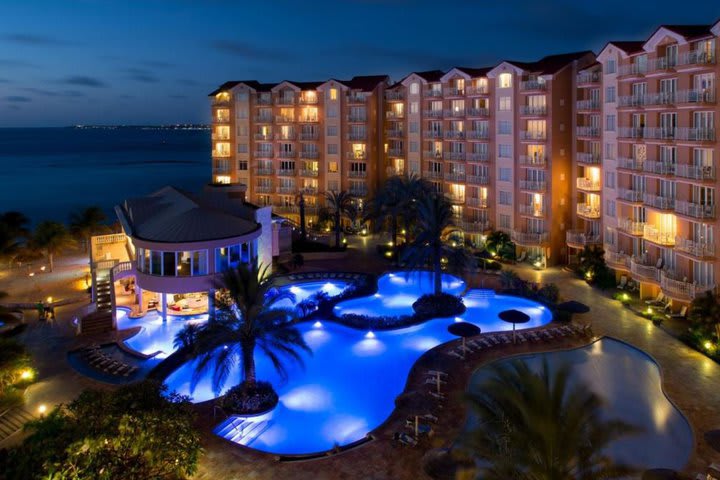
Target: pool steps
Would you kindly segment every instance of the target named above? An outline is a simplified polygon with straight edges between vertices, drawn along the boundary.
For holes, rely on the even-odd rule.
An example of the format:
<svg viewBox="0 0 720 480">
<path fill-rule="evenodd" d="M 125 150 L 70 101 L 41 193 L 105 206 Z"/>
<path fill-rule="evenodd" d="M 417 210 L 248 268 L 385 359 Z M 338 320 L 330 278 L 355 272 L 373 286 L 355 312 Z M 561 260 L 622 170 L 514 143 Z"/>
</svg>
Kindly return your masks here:
<svg viewBox="0 0 720 480">
<path fill-rule="evenodd" d="M 260 421 L 247 419 L 242 417 L 232 416 L 218 426 L 213 433 L 233 442 L 248 446 L 270 427 L 272 423 L 269 419 Z"/>
<path fill-rule="evenodd" d="M 472 299 L 484 300 L 494 298 L 496 294 L 494 290 L 490 289 L 470 289 L 464 296 L 465 298 Z"/>
</svg>

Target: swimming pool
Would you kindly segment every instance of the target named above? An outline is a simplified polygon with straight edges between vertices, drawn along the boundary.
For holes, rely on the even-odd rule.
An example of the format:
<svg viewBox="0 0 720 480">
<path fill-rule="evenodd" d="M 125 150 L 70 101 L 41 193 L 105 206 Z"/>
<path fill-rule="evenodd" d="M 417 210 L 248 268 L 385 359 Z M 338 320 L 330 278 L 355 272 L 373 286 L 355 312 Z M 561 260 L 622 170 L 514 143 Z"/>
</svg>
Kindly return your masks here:
<svg viewBox="0 0 720 480">
<path fill-rule="evenodd" d="M 585 347 L 566 351 L 527 355 L 497 361 L 501 364 L 518 359 L 528 363 L 534 371 L 541 371 L 543 359 L 547 360 L 552 370 L 565 363 L 572 366 L 572 381 L 582 381 L 605 400 L 603 411 L 607 418 L 619 419 L 642 429 L 640 433 L 622 438 L 612 443 L 607 452 L 614 460 L 627 463 L 640 469 L 663 468 L 682 470 L 688 462 L 693 445 L 692 431 L 686 419 L 667 398 L 662 390 L 659 367 L 647 354 L 621 341 L 605 338 Z M 488 368 L 482 367 L 471 377 L 469 389 L 476 388 L 493 373 Z M 469 426 L 474 421 L 471 416 Z"/>
<path fill-rule="evenodd" d="M 173 344 L 176 335 L 183 329 L 186 324 L 207 322 L 208 314 L 189 316 L 179 316 L 167 315 L 167 320 L 163 320 L 160 314 L 154 310 L 139 318 L 129 318 L 129 309 L 121 307 L 116 310 L 118 330 L 136 327 L 141 327 L 141 331 L 124 341 L 125 345 L 131 349 L 146 355 L 152 355 L 156 358 L 165 358 L 176 350 Z M 280 290 L 288 290 L 295 295 L 295 305 L 320 291 L 324 291 L 331 296 L 339 295 L 349 284 L 343 281 L 334 280 L 325 282 L 310 282 L 280 287 Z M 278 308 L 293 307 L 293 302 L 289 299 L 284 299 L 273 305 Z"/>
<path fill-rule="evenodd" d="M 278 406 L 267 414 L 253 418 L 234 417 L 217 429 L 218 434 L 239 443 L 262 451 L 279 454 L 306 454 L 324 451 L 360 440 L 384 421 L 394 409 L 395 398 L 404 388 L 409 370 L 421 355 L 433 347 L 456 338 L 447 331 L 447 326 L 456 321 L 469 321 L 488 331 L 510 330 L 512 326 L 498 319 L 496 314 L 509 308 L 517 308 L 529 314 L 532 320 L 525 327 L 538 327 L 551 321 L 551 313 L 538 304 L 527 299 L 498 295 L 484 291 L 470 291 L 466 300 L 467 312 L 460 317 L 431 320 L 419 325 L 390 331 L 364 332 L 330 322 L 303 322 L 298 327 L 314 353 L 304 356 L 305 367 L 288 364 L 288 381 L 283 383 L 266 357 L 256 351 L 257 375 L 259 379 L 270 381 L 276 389 L 280 398 Z M 430 286 L 428 271 L 406 278 L 403 273 L 385 275 L 379 279 L 380 295 L 342 302 L 340 307 L 361 306 L 362 302 L 378 298 L 385 302 L 385 310 L 380 303 L 374 303 L 375 315 L 389 315 L 393 311 L 403 311 Z M 203 378 L 194 391 L 190 392 L 190 382 L 195 362 L 188 362 L 170 375 L 166 381 L 171 390 L 192 396 L 196 403 L 214 398 L 209 377 Z M 447 282 L 458 292 L 464 290 L 464 282 L 446 275 Z M 240 379 L 239 369 L 235 368 L 228 378 Z"/>
</svg>

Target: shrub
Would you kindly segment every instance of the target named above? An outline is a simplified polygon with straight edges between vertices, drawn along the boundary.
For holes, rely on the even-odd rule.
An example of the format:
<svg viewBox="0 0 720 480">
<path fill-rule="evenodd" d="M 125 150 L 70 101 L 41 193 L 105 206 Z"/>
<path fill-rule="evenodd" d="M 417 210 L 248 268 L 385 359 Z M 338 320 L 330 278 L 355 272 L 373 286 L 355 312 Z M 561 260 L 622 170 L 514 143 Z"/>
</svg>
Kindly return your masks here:
<svg viewBox="0 0 720 480">
<path fill-rule="evenodd" d="M 626 305 L 630 303 L 631 299 L 629 294 L 624 292 L 617 292 L 613 294 L 613 299 L 616 300 L 620 301 L 623 305 Z"/>
<path fill-rule="evenodd" d="M 558 302 L 560 295 L 559 288 L 553 283 L 549 283 L 543 285 L 537 292 L 538 297 L 542 302 L 550 304 L 555 304 Z"/>
<path fill-rule="evenodd" d="M 663 316 L 659 315 L 653 315 L 652 319 L 652 323 L 656 326 L 661 326 L 664 320 Z"/>
<path fill-rule="evenodd" d="M 411 315 L 393 316 L 371 316 L 356 314 L 344 314 L 339 319 L 341 323 L 350 327 L 363 330 L 365 329 L 380 330 L 389 330 L 412 325 L 418 322 L 415 316 Z"/>
<path fill-rule="evenodd" d="M 236 414 L 249 415 L 262 413 L 272 409 L 278 404 L 278 396 L 270 383 L 262 381 L 258 381 L 251 385 L 245 382 L 233 387 L 221 398 L 220 403 L 222 409 L 227 413 Z"/>
<path fill-rule="evenodd" d="M 415 316 L 419 319 L 440 318 L 460 315 L 465 312 L 466 308 L 461 298 L 447 293 L 442 293 L 438 295 L 428 294 L 422 296 L 412 305 L 415 312 Z"/>
</svg>

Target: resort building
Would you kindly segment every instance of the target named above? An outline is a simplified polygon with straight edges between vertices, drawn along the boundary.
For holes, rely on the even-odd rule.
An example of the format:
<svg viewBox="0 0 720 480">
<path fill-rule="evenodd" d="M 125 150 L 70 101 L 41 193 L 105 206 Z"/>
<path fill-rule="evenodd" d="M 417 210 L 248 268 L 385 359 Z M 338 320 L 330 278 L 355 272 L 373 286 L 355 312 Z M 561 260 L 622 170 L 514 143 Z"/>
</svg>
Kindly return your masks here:
<svg viewBox="0 0 720 480">
<path fill-rule="evenodd" d="M 131 315 L 140 316 L 155 309 L 163 319 L 168 315 L 195 315 L 212 311 L 215 293 L 214 282 L 221 272 L 240 263 L 248 263 L 255 260 L 262 265 L 271 265 L 273 256 L 278 256 L 283 240 L 289 233 L 282 223 L 272 218 L 270 207 L 257 207 L 246 202 L 244 185 L 208 185 L 201 193 L 195 194 L 167 187 L 144 197 L 129 199 L 115 208 L 123 233 L 93 237 L 90 252 L 98 311 L 115 312 L 117 306 L 129 307 Z"/>
<path fill-rule="evenodd" d="M 714 25 L 661 26 L 644 42 L 609 42 L 598 57 L 603 72 L 602 111 L 605 121 L 602 136 L 603 167 L 605 174 L 603 230 L 607 264 L 639 284 L 641 298 L 660 293 L 677 303 L 689 302 L 707 290 L 714 289 L 718 278 L 717 243 L 718 212 L 716 199 L 718 184 L 717 168 L 718 148 L 715 121 L 717 114 L 718 42 L 719 22 Z"/>
</svg>

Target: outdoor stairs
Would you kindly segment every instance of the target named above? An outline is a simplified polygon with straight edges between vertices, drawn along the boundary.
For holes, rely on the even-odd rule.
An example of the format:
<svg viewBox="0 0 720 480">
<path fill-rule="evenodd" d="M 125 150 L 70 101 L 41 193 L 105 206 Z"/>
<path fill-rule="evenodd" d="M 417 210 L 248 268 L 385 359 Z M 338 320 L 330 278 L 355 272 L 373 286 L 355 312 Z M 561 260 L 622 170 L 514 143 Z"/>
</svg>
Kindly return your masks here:
<svg viewBox="0 0 720 480">
<path fill-rule="evenodd" d="M 477 300 L 489 300 L 495 297 L 496 294 L 494 290 L 490 289 L 471 289 L 466 293 L 465 298 Z"/>
<path fill-rule="evenodd" d="M 0 414 L 0 442 L 1 442 L 12 435 L 20 431 L 27 422 L 35 419 L 35 416 L 22 407 L 13 407 Z"/>
<path fill-rule="evenodd" d="M 82 335 L 93 335 L 112 331 L 113 327 L 113 321 L 111 312 L 107 311 L 102 312 L 98 311 L 87 315 L 80 320 L 80 331 Z"/>
<path fill-rule="evenodd" d="M 268 420 L 254 420 L 241 417 L 230 417 L 213 430 L 215 434 L 235 443 L 248 446 L 270 427 L 273 421 Z"/>
<path fill-rule="evenodd" d="M 98 312 L 111 312 L 112 308 L 111 289 L 111 284 L 109 276 L 108 277 L 98 278 L 96 284 L 96 303 Z"/>
</svg>

